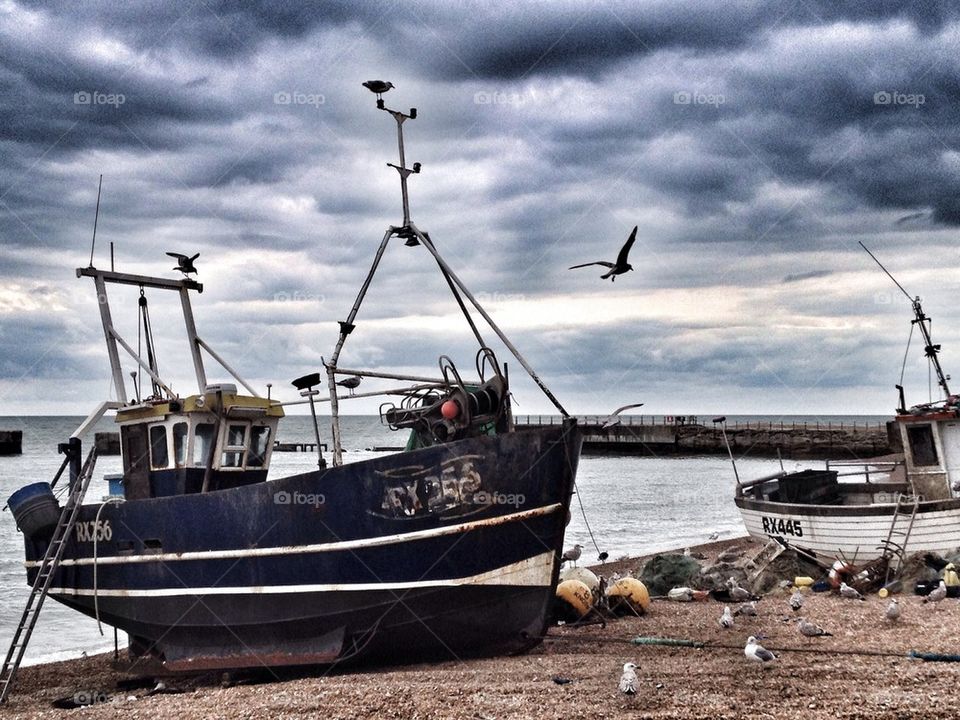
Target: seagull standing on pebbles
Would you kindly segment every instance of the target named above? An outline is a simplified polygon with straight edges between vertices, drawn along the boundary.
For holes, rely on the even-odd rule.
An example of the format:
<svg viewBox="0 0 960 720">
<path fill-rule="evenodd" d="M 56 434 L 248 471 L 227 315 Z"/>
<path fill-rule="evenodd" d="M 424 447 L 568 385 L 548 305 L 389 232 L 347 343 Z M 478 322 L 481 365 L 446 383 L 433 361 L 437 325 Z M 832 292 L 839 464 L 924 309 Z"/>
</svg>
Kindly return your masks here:
<svg viewBox="0 0 960 720">
<path fill-rule="evenodd" d="M 794 612 L 798 612 L 802 607 L 804 602 L 804 598 L 803 594 L 799 588 L 796 588 L 789 600 L 790 606 Z"/>
<path fill-rule="evenodd" d="M 864 601 L 865 599 L 861 593 L 855 589 L 849 586 L 845 582 L 841 582 L 840 589 L 840 595 L 844 598 Z"/>
<path fill-rule="evenodd" d="M 741 616 L 757 616 L 757 611 L 755 602 L 751 601 L 742 604 L 734 611 L 734 615 Z"/>
<path fill-rule="evenodd" d="M 750 592 L 738 586 L 738 585 L 734 578 L 730 577 L 727 581 L 727 585 L 729 590 L 729 597 L 736 602 L 745 602 L 751 600 L 752 596 Z"/>
<path fill-rule="evenodd" d="M 575 544 L 572 548 L 565 551 L 560 559 L 562 563 L 569 561 L 576 565 L 577 560 L 581 557 L 582 551 L 582 546 L 579 544 Z"/>
<path fill-rule="evenodd" d="M 800 617 L 797 622 L 799 633 L 807 637 L 817 637 L 832 636 L 832 633 L 826 631 L 821 627 L 813 623 L 808 622 L 805 618 Z"/>
<path fill-rule="evenodd" d="M 940 580 L 938 587 L 930 592 L 923 600 L 924 603 L 938 603 L 946 597 L 947 593 L 947 589 L 944 581 Z"/>
<path fill-rule="evenodd" d="M 885 619 L 890 622 L 895 622 L 899 619 L 901 612 L 897 598 L 892 598 L 885 612 Z"/>
<path fill-rule="evenodd" d="M 734 619 L 731 613 L 729 606 L 725 606 L 722 614 L 718 621 L 721 628 L 728 629 L 732 628 L 734 625 Z"/>
<path fill-rule="evenodd" d="M 631 662 L 623 664 L 623 671 L 618 686 L 620 692 L 627 695 L 632 695 L 636 694 L 637 688 L 637 676 L 635 672 L 637 666 Z"/>
<path fill-rule="evenodd" d="M 758 643 L 756 637 L 750 636 L 747 641 L 744 651 L 745 656 L 749 661 L 765 664 L 775 661 L 777 657 Z"/>
</svg>

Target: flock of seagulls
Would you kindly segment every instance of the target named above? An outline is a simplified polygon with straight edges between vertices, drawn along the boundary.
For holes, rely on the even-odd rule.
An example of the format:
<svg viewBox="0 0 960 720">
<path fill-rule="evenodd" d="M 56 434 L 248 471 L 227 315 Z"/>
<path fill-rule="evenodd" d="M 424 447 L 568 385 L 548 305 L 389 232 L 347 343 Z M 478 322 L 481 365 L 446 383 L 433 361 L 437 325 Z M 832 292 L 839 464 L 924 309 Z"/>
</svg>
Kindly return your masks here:
<svg viewBox="0 0 960 720">
<path fill-rule="evenodd" d="M 723 610 L 717 621 L 720 628 L 724 631 L 735 629 L 738 617 L 753 617 L 758 615 L 757 606 L 749 591 L 739 586 L 735 578 L 731 577 L 725 582 L 731 599 L 740 603 L 733 612 L 730 605 L 724 605 Z M 765 636 L 758 632 L 748 637 L 743 652 L 747 661 L 763 666 L 770 666 L 780 657 L 759 643 Z M 832 637 L 833 633 L 804 616 L 795 616 L 793 621 L 788 617 L 781 617 L 781 621 L 794 623 L 800 637 L 812 639 Z M 634 695 L 638 693 L 637 663 L 628 661 L 623 667 L 618 686 L 619 692 L 625 695 Z M 890 598 L 884 610 L 883 620 L 888 623 L 897 623 L 902 615 L 898 598 Z M 947 585 L 941 580 L 938 586 L 923 599 L 922 603 L 929 603 L 935 606 L 947 597 Z M 805 602 L 804 594 L 798 586 L 789 597 L 787 603 L 793 614 L 799 613 Z M 838 593 L 841 598 L 860 601 L 866 600 L 860 592 L 845 583 L 841 583 Z"/>
</svg>

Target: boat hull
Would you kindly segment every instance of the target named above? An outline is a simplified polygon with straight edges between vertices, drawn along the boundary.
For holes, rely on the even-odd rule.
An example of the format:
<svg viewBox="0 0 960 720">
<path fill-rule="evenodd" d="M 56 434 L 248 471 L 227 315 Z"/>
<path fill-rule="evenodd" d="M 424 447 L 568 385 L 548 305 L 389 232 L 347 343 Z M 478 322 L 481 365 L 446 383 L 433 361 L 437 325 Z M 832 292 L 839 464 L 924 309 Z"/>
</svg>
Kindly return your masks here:
<svg viewBox="0 0 960 720">
<path fill-rule="evenodd" d="M 131 654 L 171 671 L 363 661 L 392 662 L 514 653 L 534 645 L 545 631 L 556 585 L 564 533 L 581 441 L 574 423 L 551 429 L 475 438 L 244 487 L 208 493 L 86 506 L 52 581 L 51 597 L 129 633 Z M 33 580 L 43 545 L 27 540 L 28 578 Z"/>
<path fill-rule="evenodd" d="M 888 536 L 892 543 L 902 547 L 906 536 L 905 553 L 928 552 L 951 555 L 960 545 L 960 499 L 920 502 L 911 526 L 912 505 L 901 505 L 899 514 L 895 504 L 845 505 L 817 505 L 774 502 L 737 497 L 736 501 L 748 534 L 759 539 L 780 539 L 793 546 L 831 557 L 842 557 L 852 562 L 861 562 L 881 556 Z"/>
</svg>

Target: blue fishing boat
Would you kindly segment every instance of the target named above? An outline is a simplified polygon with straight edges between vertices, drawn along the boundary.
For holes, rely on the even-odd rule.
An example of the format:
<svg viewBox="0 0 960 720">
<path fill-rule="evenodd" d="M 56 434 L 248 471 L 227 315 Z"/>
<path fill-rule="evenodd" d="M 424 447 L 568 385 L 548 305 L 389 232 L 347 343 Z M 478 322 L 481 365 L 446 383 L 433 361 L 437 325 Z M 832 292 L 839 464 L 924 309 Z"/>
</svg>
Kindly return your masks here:
<svg viewBox="0 0 960 720">
<path fill-rule="evenodd" d="M 477 321 L 482 318 L 566 418 L 566 412 L 410 217 L 406 179 L 420 167 L 405 167 L 401 123 L 417 116 L 388 109 L 378 99 L 378 107 L 394 116 L 399 134 L 403 224 L 388 227 L 331 356 L 321 369 L 293 381 L 303 399 L 285 403 L 257 392 L 198 334 L 190 299 L 204 287 L 188 275 L 173 279 L 85 267 L 76 275 L 94 280 L 117 400 L 102 402 L 60 449 L 65 460 L 54 482 L 30 482 L 8 500 L 25 540 L 27 581 L 32 584 L 31 601 L 5 663 L 3 681 L 10 682 L 44 596 L 128 633 L 130 664 L 157 672 L 368 662 L 398 662 L 515 653 L 535 645 L 546 631 L 582 440 L 574 420 L 534 431 L 514 429 L 507 371 L 483 339 Z M 340 367 L 339 358 L 377 268 L 395 239 L 403 240 L 398 252 L 425 252 L 441 271 L 478 342 L 474 376 L 466 377 L 449 357 L 441 357 L 435 378 Z M 405 451 L 345 464 L 339 420 L 340 403 L 375 393 L 353 392 L 363 377 L 389 378 L 405 385 L 387 390 L 381 421 L 408 437 Z M 329 401 L 332 424 L 330 460 L 320 451 L 315 471 L 274 479 L 269 468 L 285 406 L 308 402 L 321 449 L 315 406 Z M 185 397 L 175 393 L 159 369 L 151 331 L 147 291 L 179 294 L 188 347 L 178 363 L 193 367 L 198 389 Z M 110 496 L 90 502 L 87 490 L 96 472 L 96 449 L 85 452 L 83 437 L 103 413 L 113 413 L 119 429 L 123 471 Z M 108 289 L 116 285 L 139 289 L 139 321 L 146 350 L 140 353 L 114 328 Z M 206 364 L 212 358 L 230 381 L 208 383 Z M 133 389 L 122 360 L 136 363 Z"/>
</svg>

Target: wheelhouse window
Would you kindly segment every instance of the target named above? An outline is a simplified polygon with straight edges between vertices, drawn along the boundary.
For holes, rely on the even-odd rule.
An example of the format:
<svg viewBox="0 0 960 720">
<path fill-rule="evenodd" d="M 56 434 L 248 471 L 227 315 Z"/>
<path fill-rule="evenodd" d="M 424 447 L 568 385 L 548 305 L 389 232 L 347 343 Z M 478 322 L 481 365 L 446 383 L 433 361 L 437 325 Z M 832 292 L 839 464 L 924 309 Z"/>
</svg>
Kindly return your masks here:
<svg viewBox="0 0 960 720">
<path fill-rule="evenodd" d="M 181 468 L 185 466 L 187 462 L 188 426 L 187 422 L 178 422 L 173 425 L 173 438 L 174 460 L 176 468 Z"/>
<path fill-rule="evenodd" d="M 151 469 L 162 469 L 167 467 L 169 463 L 166 427 L 162 425 L 154 425 L 149 429 L 150 440 Z"/>
<path fill-rule="evenodd" d="M 209 457 L 211 447 L 214 441 L 214 423 L 200 423 L 196 425 L 194 433 L 193 458 L 193 466 L 205 467 Z"/>
<path fill-rule="evenodd" d="M 246 467 L 263 467 L 266 463 L 266 459 L 270 444 L 270 426 L 252 426 L 251 433 L 250 443 L 247 460 Z"/>
<path fill-rule="evenodd" d="M 907 435 L 914 464 L 918 466 L 935 466 L 939 464 L 938 458 L 931 425 L 930 424 L 907 426 Z"/>
<path fill-rule="evenodd" d="M 246 449 L 246 437 L 247 425 L 232 423 L 228 425 L 224 444 L 221 468 L 241 468 L 243 465 L 243 460 Z"/>
</svg>

